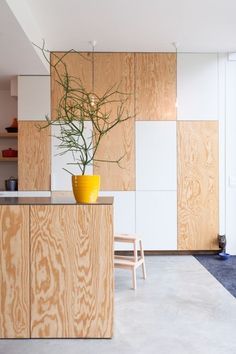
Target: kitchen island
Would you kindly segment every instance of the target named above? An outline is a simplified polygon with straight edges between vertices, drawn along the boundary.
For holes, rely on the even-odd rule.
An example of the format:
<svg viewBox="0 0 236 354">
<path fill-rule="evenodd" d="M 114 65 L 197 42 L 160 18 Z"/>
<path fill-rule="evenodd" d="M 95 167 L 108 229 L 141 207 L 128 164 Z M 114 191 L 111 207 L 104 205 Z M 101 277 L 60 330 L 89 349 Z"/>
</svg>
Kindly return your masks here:
<svg viewBox="0 0 236 354">
<path fill-rule="evenodd" d="M 33 198 L 0 198 L 0 338 L 112 338 L 113 328 L 113 198 L 106 197 L 100 198 L 93 204 L 77 204 L 74 199 L 64 198 L 39 197 Z"/>
</svg>

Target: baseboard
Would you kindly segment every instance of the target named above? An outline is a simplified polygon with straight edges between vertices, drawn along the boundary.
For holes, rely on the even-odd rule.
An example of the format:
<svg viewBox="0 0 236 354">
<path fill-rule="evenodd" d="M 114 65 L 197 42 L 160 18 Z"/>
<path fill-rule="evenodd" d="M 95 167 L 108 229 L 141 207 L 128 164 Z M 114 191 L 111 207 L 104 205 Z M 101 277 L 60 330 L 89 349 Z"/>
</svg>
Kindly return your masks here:
<svg viewBox="0 0 236 354">
<path fill-rule="evenodd" d="M 144 252 L 145 256 L 164 255 L 202 255 L 206 254 L 207 255 L 213 254 L 217 254 L 221 251 L 219 250 L 190 250 L 163 250 L 165 251 L 159 250 L 147 250 L 145 251 Z M 133 252 L 128 250 L 118 250 L 120 251 L 115 251 L 115 255 L 119 255 L 132 256 L 133 254 Z"/>
</svg>

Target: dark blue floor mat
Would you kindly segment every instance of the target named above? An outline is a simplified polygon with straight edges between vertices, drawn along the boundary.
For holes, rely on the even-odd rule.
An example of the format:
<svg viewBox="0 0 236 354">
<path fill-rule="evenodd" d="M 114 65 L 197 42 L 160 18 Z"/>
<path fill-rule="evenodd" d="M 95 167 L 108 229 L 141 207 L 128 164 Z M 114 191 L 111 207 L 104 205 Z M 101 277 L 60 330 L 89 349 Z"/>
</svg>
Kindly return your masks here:
<svg viewBox="0 0 236 354">
<path fill-rule="evenodd" d="M 223 260 L 219 259 L 218 255 L 195 255 L 195 258 L 215 277 L 234 297 L 236 297 L 236 256 L 232 256 L 227 260 Z"/>
</svg>

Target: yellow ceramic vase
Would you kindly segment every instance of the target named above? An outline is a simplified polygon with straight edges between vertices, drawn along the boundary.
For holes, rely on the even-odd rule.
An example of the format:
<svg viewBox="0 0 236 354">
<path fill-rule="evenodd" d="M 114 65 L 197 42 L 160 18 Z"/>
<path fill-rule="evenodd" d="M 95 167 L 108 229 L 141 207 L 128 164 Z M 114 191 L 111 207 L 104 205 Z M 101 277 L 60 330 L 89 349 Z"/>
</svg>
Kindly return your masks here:
<svg viewBox="0 0 236 354">
<path fill-rule="evenodd" d="M 93 203 L 97 201 L 99 191 L 100 187 L 100 176 L 98 175 L 73 175 L 72 178 L 72 183 L 74 196 L 77 202 L 80 203 Z"/>
</svg>

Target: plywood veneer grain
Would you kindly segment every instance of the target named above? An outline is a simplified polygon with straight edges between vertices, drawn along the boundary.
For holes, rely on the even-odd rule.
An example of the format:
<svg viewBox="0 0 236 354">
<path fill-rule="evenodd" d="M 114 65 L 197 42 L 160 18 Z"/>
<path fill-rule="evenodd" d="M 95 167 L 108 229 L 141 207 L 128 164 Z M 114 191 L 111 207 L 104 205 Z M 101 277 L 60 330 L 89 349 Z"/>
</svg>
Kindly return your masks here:
<svg viewBox="0 0 236 354">
<path fill-rule="evenodd" d="M 30 338 L 30 322 L 29 283 L 29 206 L 0 206 L 0 338 Z"/>
<path fill-rule="evenodd" d="M 69 76 L 79 78 L 84 86 L 87 90 L 91 90 L 92 86 L 92 72 L 91 53 L 69 53 L 65 55 L 65 52 L 51 52 L 51 62 L 53 66 L 59 61 L 57 60 L 62 60 L 66 66 Z M 59 78 L 57 73 L 53 67 L 51 67 L 51 114 L 52 118 L 55 118 L 57 111 L 58 104 L 63 92 L 62 86 L 57 82 Z M 65 68 L 63 64 L 59 63 L 56 67 L 61 78 L 65 75 Z"/>
<path fill-rule="evenodd" d="M 134 117 L 118 125 L 105 136 L 98 150 L 97 160 L 117 160 L 121 157 L 124 156 L 120 163 L 122 169 L 115 163 L 99 162 L 95 162 L 94 173 L 101 175 L 101 190 L 135 190 L 135 124 Z M 95 53 L 95 92 L 100 95 L 104 94 L 107 89 L 115 85 L 119 84 L 119 91 L 131 94 L 127 103 L 125 109 L 132 117 L 134 114 L 134 53 Z M 109 108 L 112 112 L 112 118 L 116 113 L 117 106 L 114 102 Z"/>
<path fill-rule="evenodd" d="M 108 338 L 112 336 L 113 311 L 113 241 L 112 218 L 112 206 L 80 205 L 56 205 L 52 206 L 31 206 L 31 274 L 32 278 L 31 291 L 32 306 L 31 317 L 31 329 L 33 338 L 46 337 L 81 337 Z"/>
<path fill-rule="evenodd" d="M 178 143 L 178 250 L 211 250 L 218 249 L 217 237 L 219 220 L 218 219 L 219 208 L 218 203 L 218 178 L 219 174 L 218 167 L 218 121 L 177 121 Z"/>
<path fill-rule="evenodd" d="M 176 101 L 176 54 L 172 53 L 135 53 L 135 69 L 136 77 L 135 75 L 136 85 L 135 99 L 136 109 L 136 120 L 176 120 L 176 109 L 175 105 Z"/>
<path fill-rule="evenodd" d="M 50 128 L 39 130 L 38 125 L 46 124 L 41 121 L 19 121 L 18 136 L 18 167 L 19 189 L 23 191 L 26 190 L 33 191 L 37 190 L 46 191 L 50 190 L 51 160 L 51 143 Z"/>
</svg>

